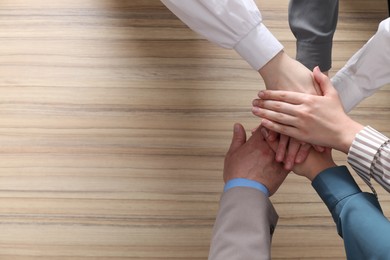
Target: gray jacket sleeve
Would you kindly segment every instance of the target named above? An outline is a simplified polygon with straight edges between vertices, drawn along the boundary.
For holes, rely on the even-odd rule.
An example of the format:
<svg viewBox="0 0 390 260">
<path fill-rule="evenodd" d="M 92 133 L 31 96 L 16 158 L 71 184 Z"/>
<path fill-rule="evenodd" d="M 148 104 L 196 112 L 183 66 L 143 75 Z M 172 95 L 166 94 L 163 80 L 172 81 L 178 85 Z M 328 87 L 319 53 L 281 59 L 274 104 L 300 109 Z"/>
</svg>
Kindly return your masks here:
<svg viewBox="0 0 390 260">
<path fill-rule="evenodd" d="M 220 203 L 220 207 L 214 227 L 209 256 L 209 260 L 222 260 L 253 259 L 259 260 L 266 259 L 270 259 L 271 238 L 277 222 L 278 216 L 269 199 L 261 191 L 251 188 L 237 187 L 229 190 L 223 194 Z"/>
<path fill-rule="evenodd" d="M 297 40 L 297 54 L 296 59 L 311 70 L 318 65 L 322 71 L 328 71 L 331 67 L 332 45 L 333 36 L 336 28 L 338 16 L 338 10 L 339 0 L 290 0 L 289 11 L 289 20 L 290 28 Z"/>
</svg>

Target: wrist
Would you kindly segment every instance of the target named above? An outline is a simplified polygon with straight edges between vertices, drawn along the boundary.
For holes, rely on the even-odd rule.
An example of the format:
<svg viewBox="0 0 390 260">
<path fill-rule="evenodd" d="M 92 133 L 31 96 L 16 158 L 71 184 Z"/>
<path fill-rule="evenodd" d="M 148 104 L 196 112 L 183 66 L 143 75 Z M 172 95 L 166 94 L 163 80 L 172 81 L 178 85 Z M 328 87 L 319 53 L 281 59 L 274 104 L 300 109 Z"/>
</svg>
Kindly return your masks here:
<svg viewBox="0 0 390 260">
<path fill-rule="evenodd" d="M 318 86 L 315 81 L 311 71 L 310 71 L 300 63 L 289 56 L 282 50 L 276 55 L 265 65 L 260 69 L 258 71 L 262 77 L 266 85 L 266 89 L 273 90 L 285 90 L 304 93 L 313 94 L 317 95 L 321 93 Z"/>
<path fill-rule="evenodd" d="M 318 152 L 312 148 L 308 156 L 304 162 L 300 164 L 295 164 L 293 171 L 297 174 L 305 177 L 309 179 L 309 180 L 313 180 L 319 173 L 326 169 L 336 166 L 335 162 L 333 161 L 331 153 L 331 149 L 327 148 L 324 152 Z"/>
<path fill-rule="evenodd" d="M 340 134 L 338 142 L 340 145 L 340 147 L 336 149 L 346 154 L 348 154 L 350 148 L 356 135 L 364 128 L 364 126 L 350 119 L 348 123 L 344 126 L 342 131 L 339 132 L 342 134 Z"/>
<path fill-rule="evenodd" d="M 258 70 L 259 73 L 266 82 L 270 82 L 276 77 L 272 77 L 272 72 L 275 72 L 275 70 L 279 70 L 281 62 L 282 63 L 284 59 L 285 61 L 287 54 L 283 51 L 285 50 L 282 50 L 279 52 L 270 60 L 262 67 Z"/>
<path fill-rule="evenodd" d="M 317 175 L 325 170 L 330 168 L 338 166 L 332 161 L 326 161 L 320 162 L 319 160 L 318 164 L 314 165 L 313 166 L 305 176 L 311 181 L 313 181 L 317 176 Z"/>
<path fill-rule="evenodd" d="M 265 83 L 266 87 L 266 89 L 273 90 L 283 90 L 283 86 L 278 85 L 278 79 L 280 76 L 283 71 L 280 69 L 285 66 L 284 64 L 288 63 L 288 59 L 292 59 L 283 51 L 285 50 L 281 50 L 280 52 L 275 55 L 272 59 L 261 68 L 258 71 Z M 279 76 L 275 76 L 275 75 L 279 75 Z"/>
</svg>

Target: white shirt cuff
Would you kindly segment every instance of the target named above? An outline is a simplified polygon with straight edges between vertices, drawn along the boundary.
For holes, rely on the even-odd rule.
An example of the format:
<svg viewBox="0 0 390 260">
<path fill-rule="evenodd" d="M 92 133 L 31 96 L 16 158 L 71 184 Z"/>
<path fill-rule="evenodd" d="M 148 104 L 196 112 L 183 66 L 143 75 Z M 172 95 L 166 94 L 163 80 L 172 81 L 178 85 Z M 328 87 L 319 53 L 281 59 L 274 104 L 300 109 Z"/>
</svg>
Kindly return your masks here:
<svg viewBox="0 0 390 260">
<path fill-rule="evenodd" d="M 238 42 L 234 48 L 239 55 L 244 59 L 251 65 L 253 69 L 258 70 L 271 60 L 276 54 L 283 50 L 283 46 L 272 34 L 267 28 L 264 24 L 260 23 L 255 27 L 243 38 Z"/>
</svg>

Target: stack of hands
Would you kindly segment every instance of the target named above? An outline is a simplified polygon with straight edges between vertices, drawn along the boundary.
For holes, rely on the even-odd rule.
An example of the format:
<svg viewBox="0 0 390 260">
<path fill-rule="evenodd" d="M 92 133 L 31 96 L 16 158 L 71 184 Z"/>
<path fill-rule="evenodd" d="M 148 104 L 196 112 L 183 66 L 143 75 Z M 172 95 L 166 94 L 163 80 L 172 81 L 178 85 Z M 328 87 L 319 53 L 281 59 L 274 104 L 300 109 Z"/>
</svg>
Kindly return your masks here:
<svg viewBox="0 0 390 260">
<path fill-rule="evenodd" d="M 262 119 L 260 127 L 253 132 L 251 137 L 247 140 L 244 128 L 239 124 L 235 124 L 232 143 L 225 159 L 224 180 L 226 182 L 234 178 L 244 178 L 253 180 L 261 183 L 267 187 L 271 195 L 278 189 L 290 170 L 300 175 L 312 180 L 322 171 L 328 168 L 336 166 L 331 155 L 331 148 L 347 153 L 357 133 L 364 127 L 353 120 L 345 113 L 337 92 L 326 75 L 322 74 L 317 66 L 313 72 L 313 77 L 319 88 L 320 95 L 309 94 L 279 90 L 271 90 L 259 91 L 258 98 L 254 100 L 252 112 Z"/>
</svg>

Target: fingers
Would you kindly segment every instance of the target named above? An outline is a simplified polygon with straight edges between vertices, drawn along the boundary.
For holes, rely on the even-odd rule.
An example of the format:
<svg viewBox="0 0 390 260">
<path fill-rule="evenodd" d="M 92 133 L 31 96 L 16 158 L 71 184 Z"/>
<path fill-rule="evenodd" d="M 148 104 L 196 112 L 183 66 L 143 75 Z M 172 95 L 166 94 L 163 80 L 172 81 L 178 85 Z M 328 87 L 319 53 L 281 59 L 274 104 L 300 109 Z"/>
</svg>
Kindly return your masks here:
<svg viewBox="0 0 390 260">
<path fill-rule="evenodd" d="M 285 161 L 284 168 L 289 171 L 293 169 L 295 161 L 295 159 L 299 150 L 300 150 L 301 142 L 298 141 L 298 140 L 291 138 L 290 137 Z"/>
<path fill-rule="evenodd" d="M 322 95 L 326 96 L 332 89 L 333 88 L 329 78 L 324 74 L 320 71 L 319 67 L 318 66 L 314 68 L 313 73 L 315 81 L 319 84 L 322 94 Z"/>
<path fill-rule="evenodd" d="M 264 129 L 262 132 L 261 129 L 262 131 L 261 123 L 260 125 L 256 127 L 251 130 L 251 136 L 243 143 L 240 146 L 245 143 L 252 141 L 254 141 L 258 144 L 264 143 L 266 142 L 265 139 L 263 131 L 265 130 L 268 136 L 268 130 Z M 245 129 L 243 132 L 245 133 Z"/>
<path fill-rule="evenodd" d="M 324 148 L 324 150 L 325 154 L 326 154 L 331 157 L 332 157 L 332 148 Z"/>
<path fill-rule="evenodd" d="M 273 142 L 277 140 L 279 134 L 277 132 L 271 131 L 270 130 L 263 127 L 261 127 L 261 132 L 264 138 L 268 142 Z"/>
<path fill-rule="evenodd" d="M 278 112 L 285 114 L 296 116 L 297 115 L 297 111 L 299 107 L 300 106 L 287 103 L 280 101 L 270 100 L 254 99 L 252 102 L 253 107 L 257 107 Z"/>
<path fill-rule="evenodd" d="M 262 120 L 262 125 L 272 132 L 276 132 L 281 134 L 293 137 L 300 140 L 303 138 L 298 138 L 300 133 L 296 127 L 282 124 L 265 119 Z"/>
<path fill-rule="evenodd" d="M 289 137 L 281 134 L 275 158 L 277 162 L 283 162 L 287 148 L 289 140 Z"/>
<path fill-rule="evenodd" d="M 228 153 L 234 152 L 237 149 L 241 146 L 246 142 L 246 133 L 244 128 L 241 124 L 237 123 L 234 126 L 234 128 L 232 140 Z"/>
<path fill-rule="evenodd" d="M 295 92 L 287 91 L 277 91 L 267 90 L 263 90 L 258 93 L 258 97 L 263 100 L 273 100 L 285 102 L 292 104 L 299 104 L 303 103 L 304 99 L 307 94 Z"/>
<path fill-rule="evenodd" d="M 251 134 L 253 135 L 258 129 L 260 126 L 258 126 L 256 127 L 251 130 Z"/>
<path fill-rule="evenodd" d="M 260 131 L 264 138 L 265 139 L 267 140 L 269 136 L 269 131 L 265 128 L 260 126 Z"/>
<path fill-rule="evenodd" d="M 295 161 L 295 163 L 303 163 L 305 161 L 309 154 L 312 146 L 310 144 L 304 143 L 305 144 L 301 144 L 301 146 L 297 154 Z"/>
<path fill-rule="evenodd" d="M 276 154 L 278 146 L 277 133 L 270 131 L 265 128 L 261 126 L 260 130 L 263 136 L 267 143 L 271 148 L 275 154 Z M 277 135 L 274 135 L 275 134 Z"/>
<path fill-rule="evenodd" d="M 314 149 L 318 152 L 324 152 L 325 151 L 325 147 L 316 145 L 313 145 Z"/>
<path fill-rule="evenodd" d="M 260 130 L 267 143 L 276 154 L 275 160 L 279 162 L 282 160 L 284 165 L 283 171 L 286 173 L 290 172 L 294 167 L 296 163 L 299 164 L 304 162 L 307 158 L 309 154 L 312 147 L 312 144 L 302 143 L 303 142 L 290 138 L 289 140 L 287 136 L 281 135 L 280 140 L 276 139 L 272 141 L 269 140 L 269 133 L 272 131 L 269 131 L 265 128 L 261 126 Z M 283 142 L 282 143 L 279 148 L 279 141 Z M 286 151 L 287 149 L 287 154 L 285 157 Z"/>
<path fill-rule="evenodd" d="M 295 116 L 294 116 L 278 112 L 271 110 L 266 109 L 257 107 L 252 107 L 252 113 L 257 116 L 263 118 L 282 124 L 286 125 L 295 126 L 296 128 L 298 120 Z"/>
<path fill-rule="evenodd" d="M 269 133 L 268 131 L 269 135 L 267 140 L 272 141 L 270 142 L 276 141 L 279 135 L 280 134 L 274 131 L 269 131 Z"/>
</svg>

